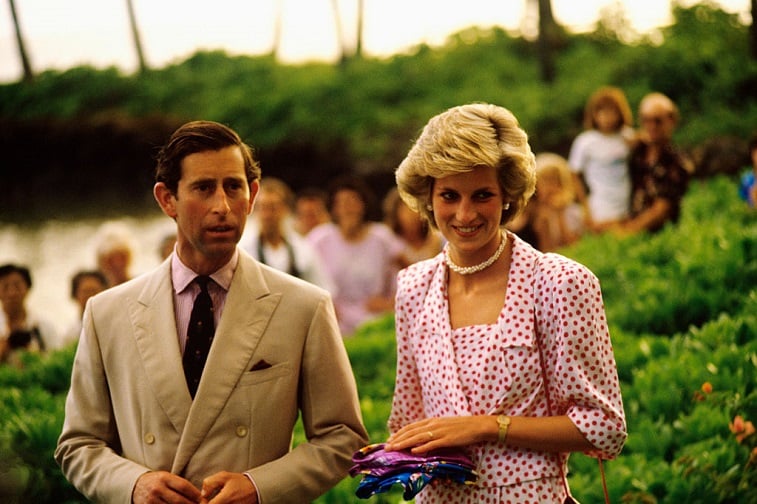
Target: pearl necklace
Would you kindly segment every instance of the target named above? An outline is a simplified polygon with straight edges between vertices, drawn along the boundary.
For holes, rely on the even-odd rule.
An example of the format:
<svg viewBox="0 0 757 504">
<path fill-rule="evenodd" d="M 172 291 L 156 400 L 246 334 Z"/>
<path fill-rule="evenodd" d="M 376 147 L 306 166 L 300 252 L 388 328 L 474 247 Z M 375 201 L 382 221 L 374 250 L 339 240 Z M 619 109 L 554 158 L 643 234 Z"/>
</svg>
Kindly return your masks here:
<svg viewBox="0 0 757 504">
<path fill-rule="evenodd" d="M 462 275 L 467 275 L 479 272 L 491 266 L 500 256 L 504 250 L 507 243 L 507 234 L 501 234 L 501 241 L 499 246 L 492 256 L 483 262 L 476 265 L 463 267 L 458 265 L 453 262 L 449 254 L 449 242 L 445 247 L 445 261 L 450 269 Z"/>
</svg>

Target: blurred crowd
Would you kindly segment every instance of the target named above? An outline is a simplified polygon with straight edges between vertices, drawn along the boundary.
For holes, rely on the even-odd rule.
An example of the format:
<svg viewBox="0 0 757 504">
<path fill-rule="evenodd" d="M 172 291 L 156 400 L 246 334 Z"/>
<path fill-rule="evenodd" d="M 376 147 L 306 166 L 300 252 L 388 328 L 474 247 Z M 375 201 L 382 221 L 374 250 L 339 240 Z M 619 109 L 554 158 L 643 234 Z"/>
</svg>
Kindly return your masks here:
<svg viewBox="0 0 757 504">
<path fill-rule="evenodd" d="M 694 168 L 691 161 L 673 144 L 673 134 L 680 117 L 676 104 L 664 94 L 650 93 L 639 102 L 636 128 L 631 107 L 622 89 L 607 86 L 599 89 L 588 98 L 584 111 L 583 130 L 574 140 L 567 157 L 549 151 L 536 154 L 537 180 L 536 192 L 522 212 L 507 227 L 541 251 L 554 251 L 570 245 L 589 233 L 612 233 L 619 236 L 656 231 L 678 220 L 681 204 Z M 361 324 L 393 311 L 397 272 L 410 264 L 436 256 L 444 247 L 443 237 L 404 204 L 395 187 L 383 195 L 377 195 L 362 177 L 352 175 L 339 178 L 322 187 L 310 187 L 294 192 L 284 181 L 265 175 L 240 246 L 260 262 L 315 284 L 331 292 L 342 335 L 349 338 Z M 0 264 L 0 362 L 19 365 L 18 350 L 42 352 L 68 345 L 78 340 L 81 315 L 90 296 L 130 279 L 135 239 L 128 228 L 116 223 L 108 223 L 101 228 L 92 267 L 71 272 L 70 298 L 77 307 L 77 316 L 62 334 L 45 318 L 43 307 L 27 307 L 27 296 L 33 285 L 33 274 L 25 264 Z M 745 167 L 739 179 L 738 194 L 751 209 L 757 205 L 757 134 L 748 142 L 751 166 Z M 170 233 L 154 248 L 162 261 L 173 253 L 176 236 Z"/>
</svg>

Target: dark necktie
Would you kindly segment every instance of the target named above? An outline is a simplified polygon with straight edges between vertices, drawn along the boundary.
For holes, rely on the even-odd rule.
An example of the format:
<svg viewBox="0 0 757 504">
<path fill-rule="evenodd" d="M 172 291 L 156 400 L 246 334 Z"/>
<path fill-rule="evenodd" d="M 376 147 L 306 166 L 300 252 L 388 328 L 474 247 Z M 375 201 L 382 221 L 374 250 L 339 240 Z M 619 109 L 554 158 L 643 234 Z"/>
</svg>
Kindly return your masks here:
<svg viewBox="0 0 757 504">
<path fill-rule="evenodd" d="M 187 339 L 183 359 L 185 377 L 190 394 L 194 398 L 204 367 L 214 335 L 214 322 L 212 301 L 207 289 L 210 276 L 199 276 L 194 279 L 200 287 L 200 291 L 195 300 L 191 314 L 187 335 Z"/>
</svg>

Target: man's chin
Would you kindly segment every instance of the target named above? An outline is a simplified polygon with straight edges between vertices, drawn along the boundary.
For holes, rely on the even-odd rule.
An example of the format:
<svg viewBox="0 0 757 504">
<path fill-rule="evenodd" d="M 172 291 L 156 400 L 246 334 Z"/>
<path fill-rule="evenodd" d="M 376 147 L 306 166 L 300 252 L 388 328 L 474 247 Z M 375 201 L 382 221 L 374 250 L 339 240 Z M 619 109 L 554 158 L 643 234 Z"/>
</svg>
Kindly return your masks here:
<svg viewBox="0 0 757 504">
<path fill-rule="evenodd" d="M 206 248 L 206 252 L 209 257 L 217 258 L 221 258 L 225 256 L 230 256 L 236 250 L 237 241 L 225 241 L 218 241 L 207 244 Z"/>
</svg>

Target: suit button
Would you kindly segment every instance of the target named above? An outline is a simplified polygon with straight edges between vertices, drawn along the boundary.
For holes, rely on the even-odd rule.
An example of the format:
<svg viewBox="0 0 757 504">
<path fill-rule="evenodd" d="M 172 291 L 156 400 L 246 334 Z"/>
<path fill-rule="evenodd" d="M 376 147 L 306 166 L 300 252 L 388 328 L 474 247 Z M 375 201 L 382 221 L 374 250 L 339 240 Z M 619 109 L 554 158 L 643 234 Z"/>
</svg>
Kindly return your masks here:
<svg viewBox="0 0 757 504">
<path fill-rule="evenodd" d="M 149 433 L 146 433 L 144 437 L 144 442 L 149 445 L 154 444 L 155 442 L 155 437 L 153 434 Z"/>
<path fill-rule="evenodd" d="M 247 436 L 248 432 L 248 428 L 245 426 L 241 425 L 236 427 L 236 435 L 239 437 L 243 437 Z"/>
</svg>

